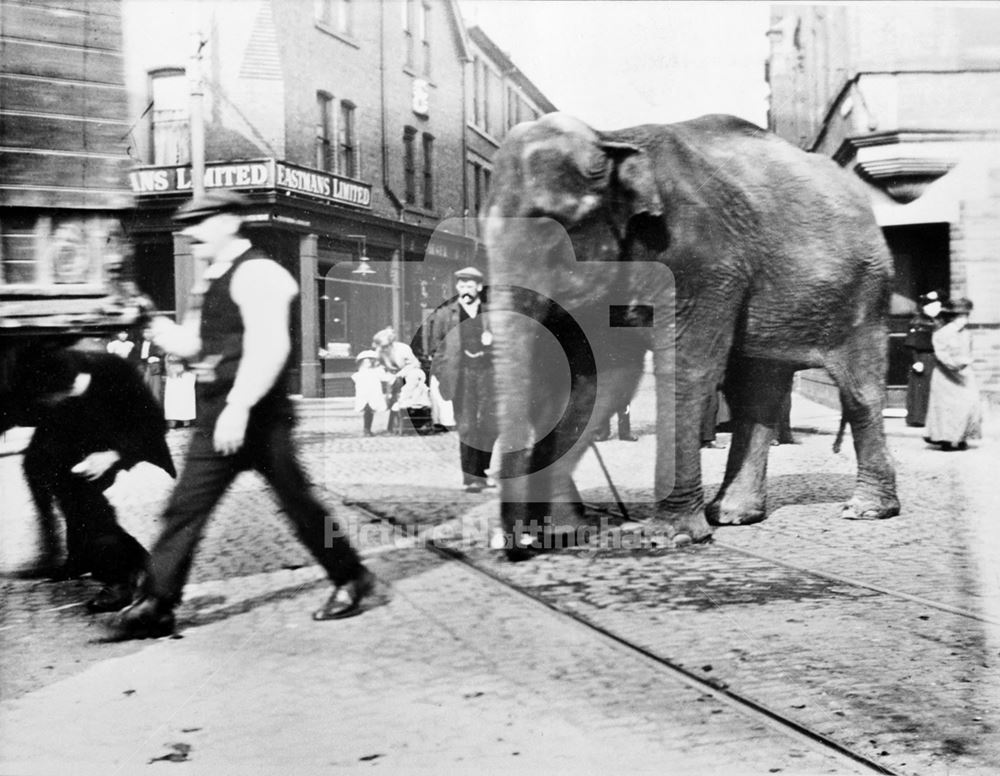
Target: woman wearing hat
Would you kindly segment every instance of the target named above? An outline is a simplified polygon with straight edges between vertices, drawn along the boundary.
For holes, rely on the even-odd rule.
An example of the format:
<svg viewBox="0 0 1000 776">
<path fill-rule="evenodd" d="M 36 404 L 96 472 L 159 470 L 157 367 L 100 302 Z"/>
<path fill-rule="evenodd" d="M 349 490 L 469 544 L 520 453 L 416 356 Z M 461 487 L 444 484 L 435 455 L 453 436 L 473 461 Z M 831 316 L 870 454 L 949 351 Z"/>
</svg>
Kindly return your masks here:
<svg viewBox="0 0 1000 776">
<path fill-rule="evenodd" d="M 932 291 L 919 297 L 920 310 L 911 319 L 907 336 L 904 341 L 904 345 L 911 350 L 912 360 L 907 382 L 906 405 L 906 422 L 908 426 L 924 426 L 929 400 L 931 376 L 935 363 L 932 339 L 934 333 L 941 325 L 939 317 L 944 299 L 944 293 L 940 291 Z"/>
<path fill-rule="evenodd" d="M 373 336 L 372 347 L 382 369 L 382 379 L 384 383 L 385 399 L 390 411 L 387 430 L 391 432 L 399 430 L 400 419 L 398 411 L 391 409 L 396 405 L 400 391 L 405 381 L 406 375 L 410 370 L 420 369 L 420 363 L 410 346 L 398 340 L 395 330 L 390 326 L 379 331 Z"/>
<path fill-rule="evenodd" d="M 972 302 L 963 298 L 946 305 L 941 313 L 945 323 L 932 336 L 936 364 L 931 378 L 930 397 L 926 421 L 926 441 L 940 446 L 942 450 L 967 449 L 967 440 L 980 438 L 982 420 L 980 396 L 971 365 L 973 360 L 971 334 L 966 327 L 973 307 Z"/>
</svg>

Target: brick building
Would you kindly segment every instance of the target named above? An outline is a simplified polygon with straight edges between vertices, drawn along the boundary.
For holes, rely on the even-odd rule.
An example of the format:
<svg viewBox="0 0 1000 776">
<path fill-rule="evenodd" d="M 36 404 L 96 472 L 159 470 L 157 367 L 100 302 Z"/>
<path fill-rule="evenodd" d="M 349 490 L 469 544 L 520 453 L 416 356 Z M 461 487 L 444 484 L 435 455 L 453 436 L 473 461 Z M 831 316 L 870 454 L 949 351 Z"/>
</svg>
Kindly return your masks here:
<svg viewBox="0 0 1000 776">
<path fill-rule="evenodd" d="M 901 343 L 919 294 L 941 287 L 954 297 L 967 296 L 976 303 L 970 326 L 974 332 L 975 366 L 980 383 L 994 403 L 1000 398 L 1000 7 L 913 3 L 909 4 L 781 5 L 772 6 L 767 74 L 770 86 L 769 129 L 806 149 L 828 155 L 862 178 L 870 193 L 875 213 L 893 253 L 896 272 L 890 335 L 889 404 L 898 406 L 903 398 L 909 358 Z M 810 374 L 802 381 L 803 389 L 823 397 L 825 376 Z"/>
<path fill-rule="evenodd" d="M 133 202 L 127 187 L 128 160 L 121 143 L 127 112 L 121 51 L 122 40 L 121 9 L 117 0 L 82 5 L 71 0 L 50 0 L 34 3 L 0 0 L 0 297 L 11 302 L 4 307 L 4 327 L 9 334 L 17 317 L 45 312 L 66 316 L 66 326 L 84 324 L 108 293 L 109 267 L 118 263 L 125 249 L 120 218 Z"/>
<path fill-rule="evenodd" d="M 134 123 L 129 141 L 136 166 L 130 177 L 139 204 L 130 231 L 137 244 L 140 281 L 164 309 L 179 309 L 196 271 L 183 239 L 174 234 L 169 216 L 191 192 L 191 73 L 197 29 L 203 42 L 197 67 L 202 73 L 206 171 L 205 185 L 245 190 L 255 204 L 248 225 L 250 236 L 298 277 L 301 293 L 293 335 L 300 391 L 306 397 L 343 394 L 358 351 L 369 346 L 374 331 L 392 324 L 405 341 L 417 332 L 425 314 L 453 292 L 453 271 L 481 259 L 473 225 L 465 221 L 489 182 L 468 172 L 470 133 L 465 119 L 474 115 L 474 58 L 456 0 L 248 0 L 239 3 L 211 0 L 186 6 L 188 16 L 178 17 L 175 5 L 124 0 L 126 76 Z M 535 111 L 550 107 L 525 80 L 515 80 Z"/>
</svg>

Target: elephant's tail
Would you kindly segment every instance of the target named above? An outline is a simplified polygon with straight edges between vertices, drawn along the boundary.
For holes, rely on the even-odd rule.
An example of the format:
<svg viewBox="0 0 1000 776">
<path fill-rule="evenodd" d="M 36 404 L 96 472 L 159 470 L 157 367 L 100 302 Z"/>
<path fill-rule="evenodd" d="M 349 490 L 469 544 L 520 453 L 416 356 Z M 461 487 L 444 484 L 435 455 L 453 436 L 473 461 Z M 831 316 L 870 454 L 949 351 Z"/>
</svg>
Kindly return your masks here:
<svg viewBox="0 0 1000 776">
<path fill-rule="evenodd" d="M 839 427 L 832 449 L 834 454 L 839 454 L 841 449 L 846 427 L 848 422 L 845 414 L 842 411 Z"/>
</svg>

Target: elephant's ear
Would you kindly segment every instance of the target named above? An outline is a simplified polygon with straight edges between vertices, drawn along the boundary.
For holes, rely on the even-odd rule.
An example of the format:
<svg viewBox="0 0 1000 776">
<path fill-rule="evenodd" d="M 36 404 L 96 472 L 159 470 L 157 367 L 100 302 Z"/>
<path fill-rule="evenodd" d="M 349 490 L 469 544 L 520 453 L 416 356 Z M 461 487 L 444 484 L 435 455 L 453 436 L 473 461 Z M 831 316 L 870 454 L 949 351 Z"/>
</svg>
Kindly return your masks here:
<svg viewBox="0 0 1000 776">
<path fill-rule="evenodd" d="M 646 151 L 635 145 L 627 143 L 606 141 L 601 143 L 602 150 L 612 162 L 614 167 L 612 182 L 615 192 L 613 196 L 612 211 L 622 233 L 629 238 L 638 238 L 652 251 L 661 251 L 667 249 L 669 238 L 664 219 L 664 204 L 659 192 L 651 160 Z"/>
</svg>

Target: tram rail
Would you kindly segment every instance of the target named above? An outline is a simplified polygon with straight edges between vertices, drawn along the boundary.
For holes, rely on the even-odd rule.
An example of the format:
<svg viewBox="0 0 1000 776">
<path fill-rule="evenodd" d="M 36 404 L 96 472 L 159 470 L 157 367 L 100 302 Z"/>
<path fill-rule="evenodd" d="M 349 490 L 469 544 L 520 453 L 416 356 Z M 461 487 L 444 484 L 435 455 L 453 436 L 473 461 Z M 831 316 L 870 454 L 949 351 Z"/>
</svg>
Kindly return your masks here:
<svg viewBox="0 0 1000 776">
<path fill-rule="evenodd" d="M 460 563 L 473 572 L 540 605 L 553 614 L 642 657 L 666 675 L 713 697 L 813 748 L 841 758 L 874 773 L 901 776 L 906 773 L 879 762 L 868 755 L 750 697 L 702 676 L 666 656 L 660 655 L 580 615 L 567 611 L 544 597 L 513 583 L 475 560 L 462 550 L 439 543 L 417 541 L 420 545 L 442 558 Z M 718 542 L 723 548 L 845 584 L 851 584 L 960 615 L 982 620 L 983 616 L 896 591 L 884 591 L 867 583 L 814 571 Z M 391 515 L 379 511 L 377 505 L 352 502 L 351 506 L 375 520 L 394 522 Z"/>
</svg>

